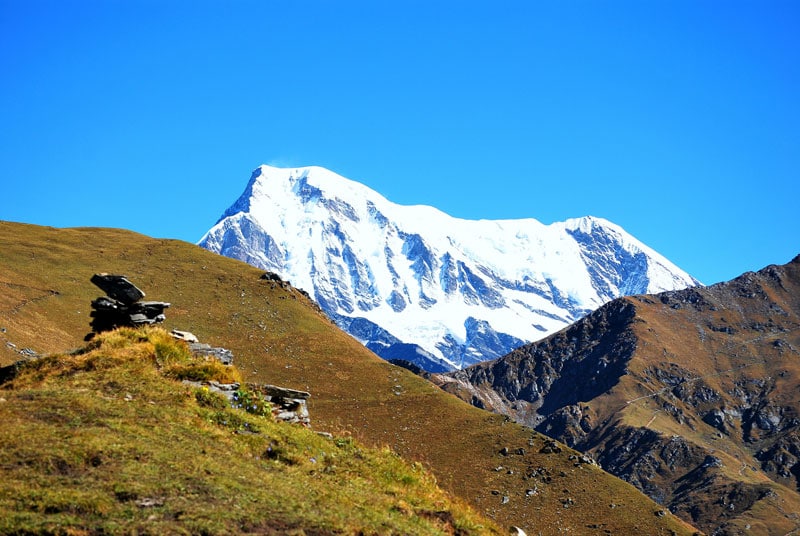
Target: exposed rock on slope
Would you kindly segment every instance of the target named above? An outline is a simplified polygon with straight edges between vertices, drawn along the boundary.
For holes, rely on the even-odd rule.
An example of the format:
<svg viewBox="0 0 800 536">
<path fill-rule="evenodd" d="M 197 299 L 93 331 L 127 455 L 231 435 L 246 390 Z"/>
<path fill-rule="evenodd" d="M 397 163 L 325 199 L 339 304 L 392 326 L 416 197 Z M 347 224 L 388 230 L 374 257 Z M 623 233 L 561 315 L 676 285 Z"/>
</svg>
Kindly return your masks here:
<svg viewBox="0 0 800 536">
<path fill-rule="evenodd" d="M 586 217 L 545 225 L 533 219 L 476 221 L 453 218 L 430 206 L 398 206 L 363 185 L 319 167 L 287 169 L 262 166 L 255 170 L 245 191 L 198 243 L 207 249 L 277 273 L 308 292 L 338 325 L 385 359 L 406 359 L 430 371 L 450 370 L 500 356 L 529 341 L 539 339 L 562 328 L 610 300 L 623 295 L 671 290 L 697 284 L 693 278 L 614 224 L 599 218 Z"/>
<path fill-rule="evenodd" d="M 772 266 L 719 285 L 615 300 L 556 335 L 519 349 L 502 358 L 448 374 L 430 376 L 441 387 L 474 404 L 510 416 L 595 457 L 604 468 L 630 482 L 684 518 L 715 534 L 783 534 L 800 528 L 800 414 L 800 256 L 784 266 Z"/>
</svg>

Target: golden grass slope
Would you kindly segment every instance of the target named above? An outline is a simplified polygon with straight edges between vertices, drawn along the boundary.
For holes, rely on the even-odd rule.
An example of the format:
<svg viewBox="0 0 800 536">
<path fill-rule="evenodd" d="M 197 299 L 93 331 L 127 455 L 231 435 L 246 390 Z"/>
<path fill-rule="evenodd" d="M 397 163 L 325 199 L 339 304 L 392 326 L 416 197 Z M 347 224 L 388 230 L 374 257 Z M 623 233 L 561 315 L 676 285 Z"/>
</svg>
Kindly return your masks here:
<svg viewBox="0 0 800 536">
<path fill-rule="evenodd" d="M 181 377 L 226 382 L 236 379 L 237 370 L 191 355 L 187 346 L 159 328 L 123 329 L 98 336 L 89 346 L 71 355 L 55 354 L 20 365 L 14 379 L 0 387 L 0 533 L 49 534 L 235 534 L 239 533 L 372 534 L 498 534 L 499 530 L 437 487 L 433 476 L 419 464 L 409 465 L 388 449 L 376 450 L 363 447 L 348 437 L 324 438 L 305 428 L 274 422 L 271 417 L 231 408 L 227 399 L 211 391 L 182 383 Z"/>
<path fill-rule="evenodd" d="M 544 437 L 501 417 L 473 408 L 405 370 L 381 360 L 335 326 L 297 290 L 260 279 L 262 272 L 245 264 L 213 254 L 191 244 L 173 240 L 157 240 L 123 230 L 87 228 L 57 229 L 0 221 L 0 330 L 0 363 L 9 364 L 20 357 L 17 351 L 26 347 L 45 354 L 80 347 L 89 328 L 89 302 L 102 293 L 88 282 L 94 272 L 124 273 L 152 299 L 171 302 L 164 328 L 193 331 L 203 342 L 232 349 L 236 365 L 245 381 L 276 384 L 311 392 L 310 408 L 314 429 L 350 436 L 369 447 L 387 447 L 406 459 L 429 468 L 440 485 L 504 527 L 519 525 L 529 534 L 691 534 L 693 529 L 663 510 L 632 487 L 589 464 L 575 464 L 570 448 L 551 454 L 543 453 Z M 154 419 L 159 413 L 157 405 L 152 408 Z"/>
</svg>

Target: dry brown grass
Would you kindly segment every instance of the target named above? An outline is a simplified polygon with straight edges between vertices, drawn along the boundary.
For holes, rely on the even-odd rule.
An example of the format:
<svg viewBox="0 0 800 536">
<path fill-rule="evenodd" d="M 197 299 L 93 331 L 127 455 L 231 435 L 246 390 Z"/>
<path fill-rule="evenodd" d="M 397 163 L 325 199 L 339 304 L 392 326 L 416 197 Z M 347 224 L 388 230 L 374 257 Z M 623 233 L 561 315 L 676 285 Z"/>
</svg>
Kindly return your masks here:
<svg viewBox="0 0 800 536">
<path fill-rule="evenodd" d="M 238 375 L 235 369 L 192 356 L 185 344 L 176 341 L 160 328 L 124 329 L 102 335 L 77 354 L 54 354 L 19 366 L 15 377 L 2 385 L 0 452 L 0 534 L 124 534 L 147 533 L 232 534 L 250 532 L 273 534 L 498 534 L 498 529 L 437 487 L 435 478 L 420 465 L 408 464 L 388 449 L 369 449 L 348 437 L 326 439 L 309 430 L 232 408 L 224 397 L 185 384 L 172 377 L 177 364 L 190 376 L 225 382 Z"/>
</svg>

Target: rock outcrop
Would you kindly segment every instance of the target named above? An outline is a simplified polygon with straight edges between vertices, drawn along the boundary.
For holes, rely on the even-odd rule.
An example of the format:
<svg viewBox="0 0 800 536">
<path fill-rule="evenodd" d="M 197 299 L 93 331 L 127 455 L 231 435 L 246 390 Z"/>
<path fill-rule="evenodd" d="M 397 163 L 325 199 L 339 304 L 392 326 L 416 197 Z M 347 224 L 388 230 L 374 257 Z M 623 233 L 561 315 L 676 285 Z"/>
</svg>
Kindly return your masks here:
<svg viewBox="0 0 800 536">
<path fill-rule="evenodd" d="M 185 381 L 184 383 L 198 387 L 204 387 L 211 391 L 224 395 L 234 407 L 240 406 L 243 388 L 252 393 L 256 393 L 262 400 L 270 405 L 272 416 L 279 421 L 310 427 L 311 422 L 307 402 L 310 397 L 310 393 L 279 386 L 264 384 L 248 383 L 244 386 L 237 382 L 225 384 L 214 381 L 203 382 Z M 216 359 L 224 365 L 229 366 L 233 364 L 233 355 L 230 350 L 220 347 L 212 347 L 208 344 L 201 343 L 195 335 L 188 331 L 172 330 L 171 334 L 174 338 L 186 342 L 194 355 L 203 357 L 207 359 Z"/>
<path fill-rule="evenodd" d="M 91 324 L 93 332 L 97 333 L 124 326 L 133 326 L 158 323 L 165 321 L 164 310 L 169 307 L 170 303 L 154 301 L 139 301 L 146 295 L 124 276 L 101 273 L 92 276 L 91 281 L 108 295 L 96 299 L 91 302 L 93 320 Z"/>
<path fill-rule="evenodd" d="M 271 385 L 247 384 L 250 389 L 261 394 L 267 402 L 273 405 L 273 416 L 278 420 L 285 422 L 306 426 L 310 426 L 310 417 L 307 405 L 307 401 L 310 397 L 310 393 L 302 391 Z"/>
<path fill-rule="evenodd" d="M 151 301 L 140 301 L 146 294 L 124 276 L 102 273 L 93 275 L 91 281 L 108 295 L 92 300 L 92 326 L 94 334 L 123 326 L 135 326 L 160 323 L 165 320 L 164 310 L 169 307 L 171 303 Z M 271 385 L 247 384 L 246 389 L 256 393 L 270 405 L 273 417 L 280 421 L 310 426 L 310 418 L 307 405 L 307 401 L 310 396 L 307 392 Z M 174 338 L 184 341 L 194 355 L 216 360 L 227 366 L 233 365 L 233 353 L 227 349 L 200 342 L 196 336 L 190 332 L 173 329 L 171 334 Z M 238 383 L 224 384 L 209 382 L 186 382 L 224 395 L 235 406 L 242 391 L 242 385 Z M 267 273 L 264 278 L 284 284 L 277 275 Z"/>
</svg>

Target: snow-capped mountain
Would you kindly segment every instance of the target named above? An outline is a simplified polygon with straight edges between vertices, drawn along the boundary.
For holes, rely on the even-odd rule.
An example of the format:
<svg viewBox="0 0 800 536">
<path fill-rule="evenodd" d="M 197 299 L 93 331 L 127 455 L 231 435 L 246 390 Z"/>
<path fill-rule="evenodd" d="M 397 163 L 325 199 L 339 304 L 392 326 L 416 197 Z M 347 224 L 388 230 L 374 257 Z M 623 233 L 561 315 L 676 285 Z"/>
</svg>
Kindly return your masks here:
<svg viewBox="0 0 800 536">
<path fill-rule="evenodd" d="M 310 294 L 339 325 L 384 358 L 404 358 L 432 371 L 450 370 L 501 356 L 522 344 L 539 339 L 562 328 L 618 296 L 631 294 L 654 293 L 697 285 L 697 281 L 613 223 L 598 218 L 586 217 L 545 225 L 534 219 L 506 220 L 467 220 L 454 218 L 430 206 L 400 206 L 367 187 L 320 167 L 278 168 L 263 165 L 255 170 L 243 194 L 198 243 L 207 249 L 274 272 Z"/>
</svg>

